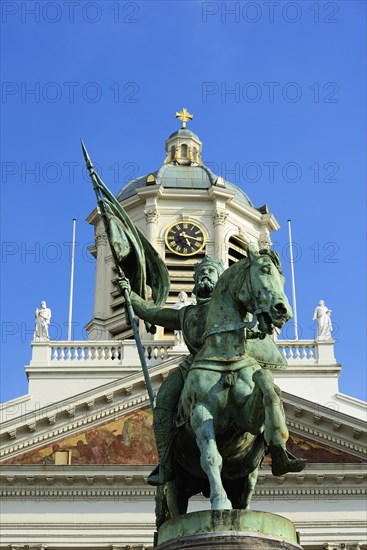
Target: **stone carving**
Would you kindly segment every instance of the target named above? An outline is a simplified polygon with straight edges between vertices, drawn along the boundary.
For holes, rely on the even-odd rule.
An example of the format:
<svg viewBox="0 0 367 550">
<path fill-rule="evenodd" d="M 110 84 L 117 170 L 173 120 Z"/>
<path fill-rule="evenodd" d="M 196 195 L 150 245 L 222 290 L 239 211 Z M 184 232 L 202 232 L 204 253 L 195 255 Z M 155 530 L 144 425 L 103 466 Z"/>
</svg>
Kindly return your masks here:
<svg viewBox="0 0 367 550">
<path fill-rule="evenodd" d="M 46 307 L 46 302 L 42 301 L 40 305 L 40 309 L 36 308 L 35 315 L 36 320 L 35 321 L 35 330 L 33 340 L 36 341 L 40 341 L 49 340 L 49 334 L 48 329 L 50 324 L 51 316 L 51 309 Z"/>
<path fill-rule="evenodd" d="M 178 296 L 179 300 L 173 305 L 173 309 L 179 310 L 184 307 L 185 307 L 191 304 L 187 301 L 188 296 L 186 292 L 182 291 L 178 294 Z M 175 346 L 180 346 L 185 345 L 182 332 L 181 330 L 174 330 L 175 340 Z"/>
<path fill-rule="evenodd" d="M 215 226 L 218 225 L 224 225 L 225 222 L 228 217 L 228 212 L 227 212 L 224 210 L 218 210 L 213 213 L 213 223 Z"/>
<path fill-rule="evenodd" d="M 144 210 L 145 218 L 147 223 L 157 223 L 159 218 L 159 216 L 158 212 L 156 208 L 147 208 Z"/>
<path fill-rule="evenodd" d="M 314 312 L 313 320 L 318 322 L 318 328 L 317 341 L 325 341 L 333 339 L 331 333 L 333 329 L 331 321 L 331 316 L 332 310 L 328 309 L 323 300 L 320 300 L 319 303 Z"/>
<path fill-rule="evenodd" d="M 108 241 L 107 238 L 106 234 L 104 230 L 97 230 L 95 234 L 95 241 L 97 246 L 101 246 L 106 245 Z"/>
<path fill-rule="evenodd" d="M 267 229 L 269 228 L 265 228 L 261 234 L 258 242 L 260 250 L 261 249 L 270 249 L 270 248 L 272 245 L 272 243 L 269 230 Z"/>
</svg>

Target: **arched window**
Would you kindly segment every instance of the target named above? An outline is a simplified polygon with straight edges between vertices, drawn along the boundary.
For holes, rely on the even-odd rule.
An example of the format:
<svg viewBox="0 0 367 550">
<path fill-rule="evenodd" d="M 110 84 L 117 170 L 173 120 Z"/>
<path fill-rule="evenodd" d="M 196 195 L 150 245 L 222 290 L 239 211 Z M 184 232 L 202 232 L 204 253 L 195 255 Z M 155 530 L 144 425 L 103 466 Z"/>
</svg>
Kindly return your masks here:
<svg viewBox="0 0 367 550">
<path fill-rule="evenodd" d="M 181 147 L 181 157 L 186 158 L 187 158 L 188 154 L 188 148 L 186 144 L 182 144 Z"/>
<path fill-rule="evenodd" d="M 233 235 L 235 236 L 230 237 L 229 241 L 228 254 L 228 267 L 234 263 L 238 261 L 247 256 L 247 243 L 242 237 L 238 235 Z"/>
<path fill-rule="evenodd" d="M 171 160 L 174 160 L 175 158 L 175 146 L 173 146 L 175 145 L 171 146 Z"/>
</svg>

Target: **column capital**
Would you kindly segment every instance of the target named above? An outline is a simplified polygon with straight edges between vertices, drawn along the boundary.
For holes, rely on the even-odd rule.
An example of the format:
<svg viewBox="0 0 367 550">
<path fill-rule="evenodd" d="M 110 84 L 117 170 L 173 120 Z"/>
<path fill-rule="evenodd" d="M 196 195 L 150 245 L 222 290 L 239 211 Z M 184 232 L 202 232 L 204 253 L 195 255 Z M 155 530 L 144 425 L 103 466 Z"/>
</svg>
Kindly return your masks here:
<svg viewBox="0 0 367 550">
<path fill-rule="evenodd" d="M 107 244 L 107 236 L 105 232 L 101 230 L 97 230 L 95 234 L 95 241 L 97 246 L 102 246 Z"/>
<path fill-rule="evenodd" d="M 159 216 L 157 208 L 153 207 L 148 207 L 144 209 L 145 218 L 147 223 L 153 223 L 157 224 L 159 219 Z"/>
<path fill-rule="evenodd" d="M 225 210 L 220 210 L 218 209 L 213 212 L 213 222 L 214 226 L 220 225 L 224 225 L 228 217 L 228 212 Z"/>
<path fill-rule="evenodd" d="M 266 227 L 262 227 L 261 230 L 260 236 L 258 240 L 259 249 L 270 249 L 272 243 L 269 229 Z"/>
</svg>

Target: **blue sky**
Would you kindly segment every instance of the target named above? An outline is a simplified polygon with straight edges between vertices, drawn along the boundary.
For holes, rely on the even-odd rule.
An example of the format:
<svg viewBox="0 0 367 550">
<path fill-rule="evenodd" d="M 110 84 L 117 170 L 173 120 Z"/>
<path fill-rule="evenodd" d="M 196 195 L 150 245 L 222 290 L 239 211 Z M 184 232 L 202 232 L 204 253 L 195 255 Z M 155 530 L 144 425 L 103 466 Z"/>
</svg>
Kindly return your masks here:
<svg viewBox="0 0 367 550">
<path fill-rule="evenodd" d="M 244 189 L 257 207 L 267 203 L 282 227 L 272 238 L 282 257 L 289 298 L 291 294 L 287 218 L 292 218 L 300 338 L 314 337 L 313 309 L 322 298 L 333 311 L 337 360 L 344 365 L 340 380 L 340 392 L 366 399 L 365 339 L 366 331 L 365 298 L 365 17 L 366 3 L 361 1 L 303 2 L 129 2 L 108 0 L 101 2 L 2 2 L 2 183 L 1 188 L 2 276 L 1 299 L 2 357 L 2 402 L 28 392 L 24 367 L 30 360 L 35 307 L 44 299 L 52 309 L 52 338 L 66 340 L 69 290 L 72 219 L 77 217 L 77 240 L 74 300 L 74 339 L 85 338 L 83 328 L 92 316 L 95 268 L 87 249 L 93 238 L 93 229 L 84 221 L 95 205 L 95 198 L 85 172 L 79 142 L 82 137 L 106 184 L 116 193 L 128 180 L 156 169 L 163 163 L 165 138 L 179 127 L 174 113 L 185 105 L 195 117 L 190 127 L 203 141 L 203 160 L 210 168 Z"/>
</svg>

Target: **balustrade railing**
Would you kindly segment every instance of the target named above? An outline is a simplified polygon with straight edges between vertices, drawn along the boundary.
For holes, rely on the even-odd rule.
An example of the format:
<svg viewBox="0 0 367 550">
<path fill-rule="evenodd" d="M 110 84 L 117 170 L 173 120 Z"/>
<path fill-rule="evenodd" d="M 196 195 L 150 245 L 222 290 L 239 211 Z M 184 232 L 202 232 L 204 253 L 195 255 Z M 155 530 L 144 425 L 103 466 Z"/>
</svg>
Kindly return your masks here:
<svg viewBox="0 0 367 550">
<path fill-rule="evenodd" d="M 115 340 L 101 341 L 55 341 L 33 342 L 32 364 L 58 366 L 82 366 L 94 365 L 114 367 L 118 366 L 133 367 L 139 364 L 138 354 L 134 340 L 114 341 Z M 306 366 L 330 364 L 336 364 L 334 353 L 334 341 L 324 343 L 312 340 L 302 340 L 298 341 L 286 340 L 278 340 L 276 344 L 290 366 Z M 156 365 L 179 353 L 174 349 L 174 340 L 152 340 L 142 342 L 144 352 L 148 366 Z M 180 353 L 184 353 L 181 348 Z"/>
<path fill-rule="evenodd" d="M 72 341 L 68 342 L 62 341 L 36 343 L 37 347 L 46 346 L 49 352 L 48 359 L 52 365 L 63 365 L 70 364 L 74 365 L 93 364 L 108 366 L 126 365 L 133 356 L 138 357 L 134 340 L 116 341 L 110 340 L 108 341 Z M 173 341 L 161 340 L 163 341 L 156 341 L 142 342 L 144 353 L 149 366 L 156 364 L 168 359 L 170 351 L 174 345 Z"/>
<path fill-rule="evenodd" d="M 279 349 L 283 355 L 287 360 L 289 364 L 298 363 L 302 363 L 315 364 L 318 358 L 317 349 L 317 344 L 314 340 L 291 341 L 281 341 L 279 340 L 276 342 Z"/>
<path fill-rule="evenodd" d="M 123 347 L 122 343 L 112 341 L 102 342 L 93 342 L 84 341 L 80 342 L 51 342 L 51 362 L 73 362 L 78 363 L 87 362 L 111 362 L 120 363 L 123 356 Z"/>
</svg>

